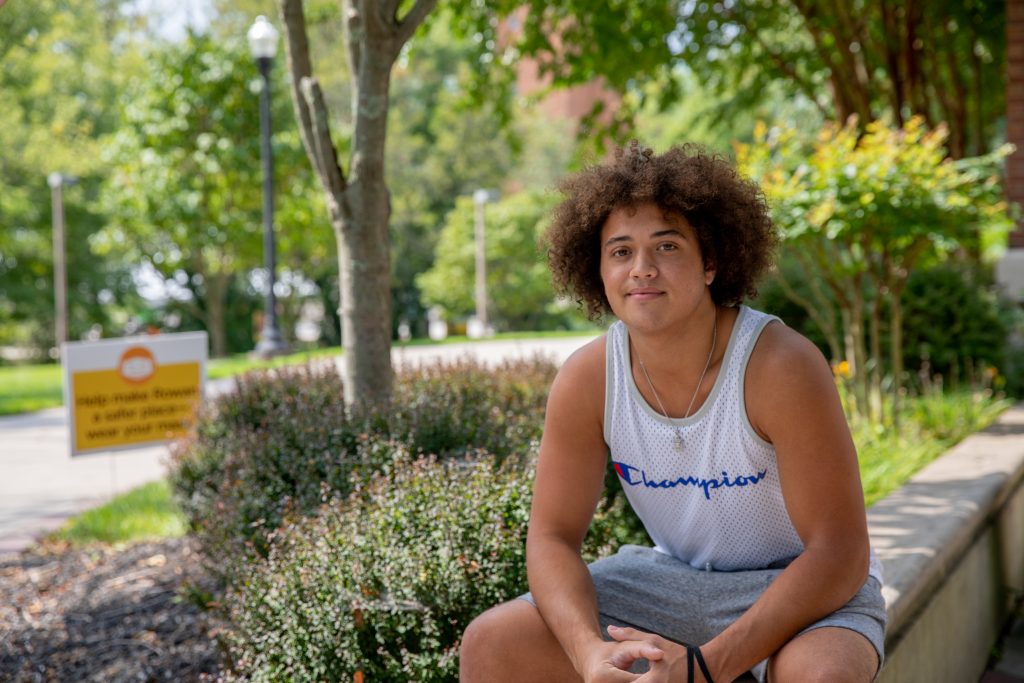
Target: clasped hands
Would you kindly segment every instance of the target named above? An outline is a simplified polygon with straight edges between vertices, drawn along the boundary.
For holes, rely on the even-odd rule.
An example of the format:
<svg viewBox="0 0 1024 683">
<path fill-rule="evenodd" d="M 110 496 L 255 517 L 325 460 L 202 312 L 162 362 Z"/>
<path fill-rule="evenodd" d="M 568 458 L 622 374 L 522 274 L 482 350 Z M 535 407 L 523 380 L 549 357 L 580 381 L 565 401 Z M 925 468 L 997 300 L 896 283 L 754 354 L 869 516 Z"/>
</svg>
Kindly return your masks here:
<svg viewBox="0 0 1024 683">
<path fill-rule="evenodd" d="M 687 648 L 657 635 L 635 629 L 609 626 L 608 632 L 615 642 L 605 642 L 596 647 L 583 674 L 586 683 L 680 683 L 688 680 Z M 632 673 L 627 670 L 639 659 L 647 659 L 650 665 L 649 671 L 642 674 Z M 705 679 L 697 669 L 693 681 L 705 683 Z"/>
</svg>

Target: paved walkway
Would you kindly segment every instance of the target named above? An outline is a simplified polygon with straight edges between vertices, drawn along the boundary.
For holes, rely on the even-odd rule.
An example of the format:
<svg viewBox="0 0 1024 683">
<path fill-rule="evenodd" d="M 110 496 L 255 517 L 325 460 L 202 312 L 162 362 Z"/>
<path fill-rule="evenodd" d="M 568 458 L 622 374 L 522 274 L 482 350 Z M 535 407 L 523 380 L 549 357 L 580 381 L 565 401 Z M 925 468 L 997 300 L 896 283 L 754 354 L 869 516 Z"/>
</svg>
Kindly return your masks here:
<svg viewBox="0 0 1024 683">
<path fill-rule="evenodd" d="M 20 415 L 0 417 L 0 554 L 21 551 L 42 535 L 59 527 L 67 518 L 104 502 L 115 495 L 165 476 L 168 450 L 162 445 L 70 457 L 67 420 L 63 407 Z M 593 336 L 587 337 L 466 343 L 395 348 L 392 356 L 396 365 L 451 360 L 469 354 L 490 365 L 506 359 L 528 358 L 542 353 L 559 363 Z M 208 383 L 207 396 L 229 390 L 231 379 Z"/>
</svg>

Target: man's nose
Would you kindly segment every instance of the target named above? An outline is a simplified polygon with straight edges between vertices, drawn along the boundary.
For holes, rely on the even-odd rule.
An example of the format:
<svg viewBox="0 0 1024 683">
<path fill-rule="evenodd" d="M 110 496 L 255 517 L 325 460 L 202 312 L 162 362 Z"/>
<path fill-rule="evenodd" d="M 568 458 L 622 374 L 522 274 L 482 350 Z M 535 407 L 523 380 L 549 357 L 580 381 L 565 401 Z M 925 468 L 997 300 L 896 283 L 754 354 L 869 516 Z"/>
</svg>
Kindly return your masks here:
<svg viewBox="0 0 1024 683">
<path fill-rule="evenodd" d="M 657 269 L 652 256 L 641 251 L 637 251 L 633 261 L 631 272 L 631 276 L 635 278 L 649 278 L 654 277 L 657 273 Z"/>
</svg>

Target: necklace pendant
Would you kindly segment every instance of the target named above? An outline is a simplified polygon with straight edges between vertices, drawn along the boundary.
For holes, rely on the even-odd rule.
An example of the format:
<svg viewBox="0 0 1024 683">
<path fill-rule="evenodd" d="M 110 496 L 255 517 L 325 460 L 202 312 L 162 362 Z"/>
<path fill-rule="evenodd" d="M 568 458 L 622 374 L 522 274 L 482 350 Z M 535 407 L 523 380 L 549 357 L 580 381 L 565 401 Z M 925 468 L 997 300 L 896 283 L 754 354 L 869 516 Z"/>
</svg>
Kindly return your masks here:
<svg viewBox="0 0 1024 683">
<path fill-rule="evenodd" d="M 677 430 L 675 433 L 675 443 L 677 451 L 682 452 L 684 448 L 683 440 L 681 435 Z"/>
</svg>

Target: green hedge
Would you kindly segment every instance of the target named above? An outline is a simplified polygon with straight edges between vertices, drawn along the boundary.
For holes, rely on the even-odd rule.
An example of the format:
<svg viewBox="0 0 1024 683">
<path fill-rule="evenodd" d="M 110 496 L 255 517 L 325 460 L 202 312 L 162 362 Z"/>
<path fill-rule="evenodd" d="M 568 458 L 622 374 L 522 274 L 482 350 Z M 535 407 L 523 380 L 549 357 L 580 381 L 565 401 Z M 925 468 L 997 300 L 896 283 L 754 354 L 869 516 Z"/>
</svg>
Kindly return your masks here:
<svg viewBox="0 0 1024 683">
<path fill-rule="evenodd" d="M 540 359 L 507 363 L 491 370 L 468 361 L 402 371 L 398 376 L 390 410 L 355 415 L 342 407 L 342 385 L 333 366 L 309 366 L 249 374 L 240 380 L 235 391 L 216 400 L 174 451 L 172 481 L 210 566 L 223 582 L 221 607 L 231 626 L 224 636 L 231 660 L 226 680 L 279 681 L 352 680 L 361 671 L 367 681 L 455 681 L 458 640 L 471 619 L 488 607 L 525 591 L 525 539 L 535 459 L 548 388 L 556 371 L 552 363 Z M 612 476 L 583 549 L 587 559 L 596 559 L 625 542 L 645 542 L 646 536 Z"/>
<path fill-rule="evenodd" d="M 341 379 L 331 363 L 250 373 L 237 380 L 236 390 L 216 401 L 198 420 L 189 437 L 174 447 L 171 478 L 177 497 L 209 556 L 266 555 L 269 535 L 291 516 L 310 515 L 322 501 L 323 487 L 331 494 L 347 494 L 354 479 L 366 478 L 391 459 L 393 442 L 416 454 L 434 454 L 443 458 L 460 457 L 482 448 L 500 459 L 533 451 L 541 432 L 547 388 L 554 376 L 556 366 L 544 360 L 509 362 L 490 370 L 466 359 L 455 363 L 404 370 L 397 378 L 392 409 L 356 415 L 343 407 Z"/>
<path fill-rule="evenodd" d="M 360 671 L 366 681 L 436 682 L 457 680 L 459 643 L 463 630 L 479 612 L 526 591 L 525 538 L 532 494 L 533 466 L 507 457 L 500 466 L 496 457 L 482 452 L 463 460 L 414 459 L 398 444 L 393 444 L 393 459 L 383 474 L 375 475 L 347 499 L 331 498 L 316 515 L 286 526 L 276 537 L 266 562 L 247 563 L 225 604 L 233 628 L 227 639 L 233 667 L 227 680 L 304 682 L 354 680 Z M 589 560 L 608 553 L 614 544 L 613 529 L 621 527 L 623 509 L 617 504 L 599 517 L 587 538 L 583 555 Z"/>
<path fill-rule="evenodd" d="M 509 461 L 500 466 L 488 455 L 464 462 L 424 459 L 411 461 L 396 443 L 395 460 L 388 474 L 377 475 L 347 500 L 330 499 L 316 516 L 287 527 L 275 542 L 266 563 L 251 564 L 243 582 L 227 598 L 228 613 L 235 628 L 228 640 L 235 669 L 228 678 L 256 681 L 352 681 L 360 670 L 368 681 L 456 681 L 459 637 L 470 620 L 484 609 L 526 589 L 525 540 L 532 477 Z"/>
</svg>

